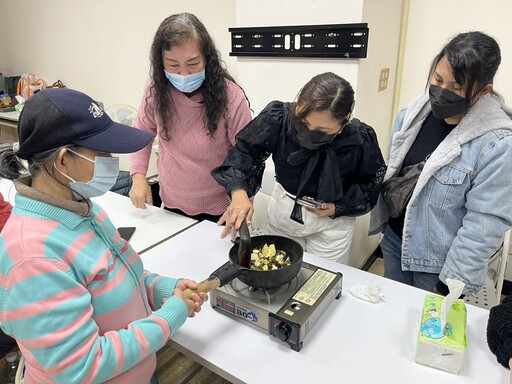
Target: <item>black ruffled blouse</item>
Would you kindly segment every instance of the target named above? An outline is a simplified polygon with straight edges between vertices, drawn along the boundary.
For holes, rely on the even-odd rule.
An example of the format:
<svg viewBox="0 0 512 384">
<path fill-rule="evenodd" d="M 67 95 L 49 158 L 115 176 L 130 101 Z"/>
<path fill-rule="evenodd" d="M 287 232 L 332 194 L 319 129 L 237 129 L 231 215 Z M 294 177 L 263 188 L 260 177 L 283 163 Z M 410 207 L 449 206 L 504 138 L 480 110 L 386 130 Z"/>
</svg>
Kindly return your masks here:
<svg viewBox="0 0 512 384">
<path fill-rule="evenodd" d="M 293 104 L 273 101 L 236 136 L 236 145 L 228 154 L 223 164 L 212 171 L 212 175 L 220 184 L 224 186 L 229 194 L 236 189 L 244 189 L 250 197 L 255 195 L 261 185 L 266 160 L 271 154 L 275 165 L 276 179 L 288 193 L 301 197 L 307 196 L 323 201 L 335 203 L 336 209 L 334 217 L 345 216 L 358 216 L 369 212 L 376 203 L 380 191 L 386 168 L 374 130 L 369 126 L 354 118 L 332 142 L 316 150 L 305 149 L 299 144 L 292 116 Z"/>
</svg>

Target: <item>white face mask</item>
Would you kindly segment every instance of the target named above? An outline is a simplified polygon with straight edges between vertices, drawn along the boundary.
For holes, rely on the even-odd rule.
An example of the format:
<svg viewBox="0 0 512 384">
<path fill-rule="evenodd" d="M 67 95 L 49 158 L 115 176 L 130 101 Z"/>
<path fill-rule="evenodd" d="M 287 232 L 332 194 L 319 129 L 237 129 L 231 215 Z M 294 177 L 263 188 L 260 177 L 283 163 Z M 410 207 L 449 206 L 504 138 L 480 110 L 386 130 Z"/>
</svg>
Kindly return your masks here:
<svg viewBox="0 0 512 384">
<path fill-rule="evenodd" d="M 81 200 L 90 198 L 100 196 L 108 192 L 116 182 L 119 174 L 119 157 L 104 157 L 96 156 L 94 161 L 68 148 L 69 151 L 86 160 L 95 164 L 93 176 L 91 180 L 88 183 L 76 181 L 69 176 L 63 173 L 54 166 L 55 169 L 70 181 L 69 186 L 77 200 Z"/>
</svg>

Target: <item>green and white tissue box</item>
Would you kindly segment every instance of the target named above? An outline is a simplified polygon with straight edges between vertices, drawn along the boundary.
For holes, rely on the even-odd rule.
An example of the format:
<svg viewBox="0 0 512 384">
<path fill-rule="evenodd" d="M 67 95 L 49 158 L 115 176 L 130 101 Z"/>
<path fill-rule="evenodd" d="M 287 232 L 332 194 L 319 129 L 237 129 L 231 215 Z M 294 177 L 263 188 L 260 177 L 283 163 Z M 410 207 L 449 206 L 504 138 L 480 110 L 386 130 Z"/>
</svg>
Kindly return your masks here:
<svg viewBox="0 0 512 384">
<path fill-rule="evenodd" d="M 424 304 L 421 325 L 416 353 L 416 362 L 420 364 L 443 370 L 452 373 L 458 373 L 462 365 L 464 355 L 467 345 L 466 334 L 467 312 L 464 300 L 456 299 L 448 313 L 444 330 L 442 330 L 441 309 L 444 301 L 444 297 L 427 293 Z"/>
</svg>

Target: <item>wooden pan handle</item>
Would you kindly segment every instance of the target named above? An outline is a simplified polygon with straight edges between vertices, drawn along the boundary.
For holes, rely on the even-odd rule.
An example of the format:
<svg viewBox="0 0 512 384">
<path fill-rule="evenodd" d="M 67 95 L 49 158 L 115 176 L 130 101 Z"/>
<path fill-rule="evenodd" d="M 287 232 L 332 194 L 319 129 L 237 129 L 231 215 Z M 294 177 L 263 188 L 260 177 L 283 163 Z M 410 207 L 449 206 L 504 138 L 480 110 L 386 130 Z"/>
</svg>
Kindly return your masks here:
<svg viewBox="0 0 512 384">
<path fill-rule="evenodd" d="M 211 291 L 216 288 L 220 287 L 221 283 L 221 281 L 218 277 L 214 276 L 211 276 L 207 279 L 202 281 L 197 284 L 197 289 L 195 290 L 189 289 L 183 290 L 183 294 L 186 299 L 190 299 L 191 295 L 194 293 L 204 292 L 207 293 Z"/>
</svg>

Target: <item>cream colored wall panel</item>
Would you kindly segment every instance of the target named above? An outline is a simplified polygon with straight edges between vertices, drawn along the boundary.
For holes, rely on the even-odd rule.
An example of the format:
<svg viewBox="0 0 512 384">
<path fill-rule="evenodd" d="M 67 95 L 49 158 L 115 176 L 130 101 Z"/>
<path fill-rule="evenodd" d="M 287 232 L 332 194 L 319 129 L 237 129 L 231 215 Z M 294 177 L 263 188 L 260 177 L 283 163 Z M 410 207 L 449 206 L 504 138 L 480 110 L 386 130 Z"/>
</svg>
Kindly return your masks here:
<svg viewBox="0 0 512 384">
<path fill-rule="evenodd" d="M 480 0 L 432 0 L 428 1 L 420 0 L 410 0 L 409 20 L 404 62 L 402 86 L 400 92 L 400 105 L 405 105 L 414 97 L 424 91 L 431 62 L 440 49 L 456 34 L 473 30 L 479 30 L 491 35 L 499 42 L 502 53 L 502 63 L 495 80 L 495 89 L 504 96 L 508 104 L 512 104 L 512 43 L 512 25 L 510 18 L 512 11 L 512 2 L 507 0 L 489 0 L 484 2 Z"/>
<path fill-rule="evenodd" d="M 9 37 L 0 39 L 0 62 L 4 75 L 8 76 L 25 73 L 34 73 L 51 83 L 60 78 L 67 87 L 83 91 L 99 101 L 103 102 L 105 107 L 115 104 L 128 104 L 138 108 L 145 85 L 149 77 L 149 52 L 154 34 L 162 20 L 173 13 L 192 12 L 201 19 L 211 34 L 230 72 L 236 77 L 236 59 L 229 57 L 230 37 L 228 29 L 235 22 L 235 0 L 201 0 L 179 2 L 164 0 L 143 1 L 139 0 L 89 0 L 84 2 L 64 0 L 19 0 L 10 2 L 2 0 L 0 8 L 0 36 Z M 156 157 L 152 156 L 149 174 L 156 173 Z M 127 158 L 123 156 L 120 169 L 128 169 L 129 165 Z"/>
<path fill-rule="evenodd" d="M 223 57 L 232 71 L 236 72 L 236 61 L 229 57 L 230 36 L 227 29 L 235 22 L 234 0 L 224 0 L 217 2 L 206 0 L 198 0 L 187 2 L 178 2 L 163 0 L 142 1 L 138 0 L 90 0 L 85 2 L 62 0 L 20 0 L 11 2 L 2 1 L 0 16 L 0 35 L 12 37 L 3 40 L 0 59 L 4 74 L 34 73 L 50 82 L 60 79 L 69 87 L 84 91 L 108 106 L 119 102 L 138 106 L 149 74 L 149 52 L 153 36 L 162 20 L 172 14 L 186 11 L 196 14 L 204 23 L 216 42 Z"/>
</svg>

